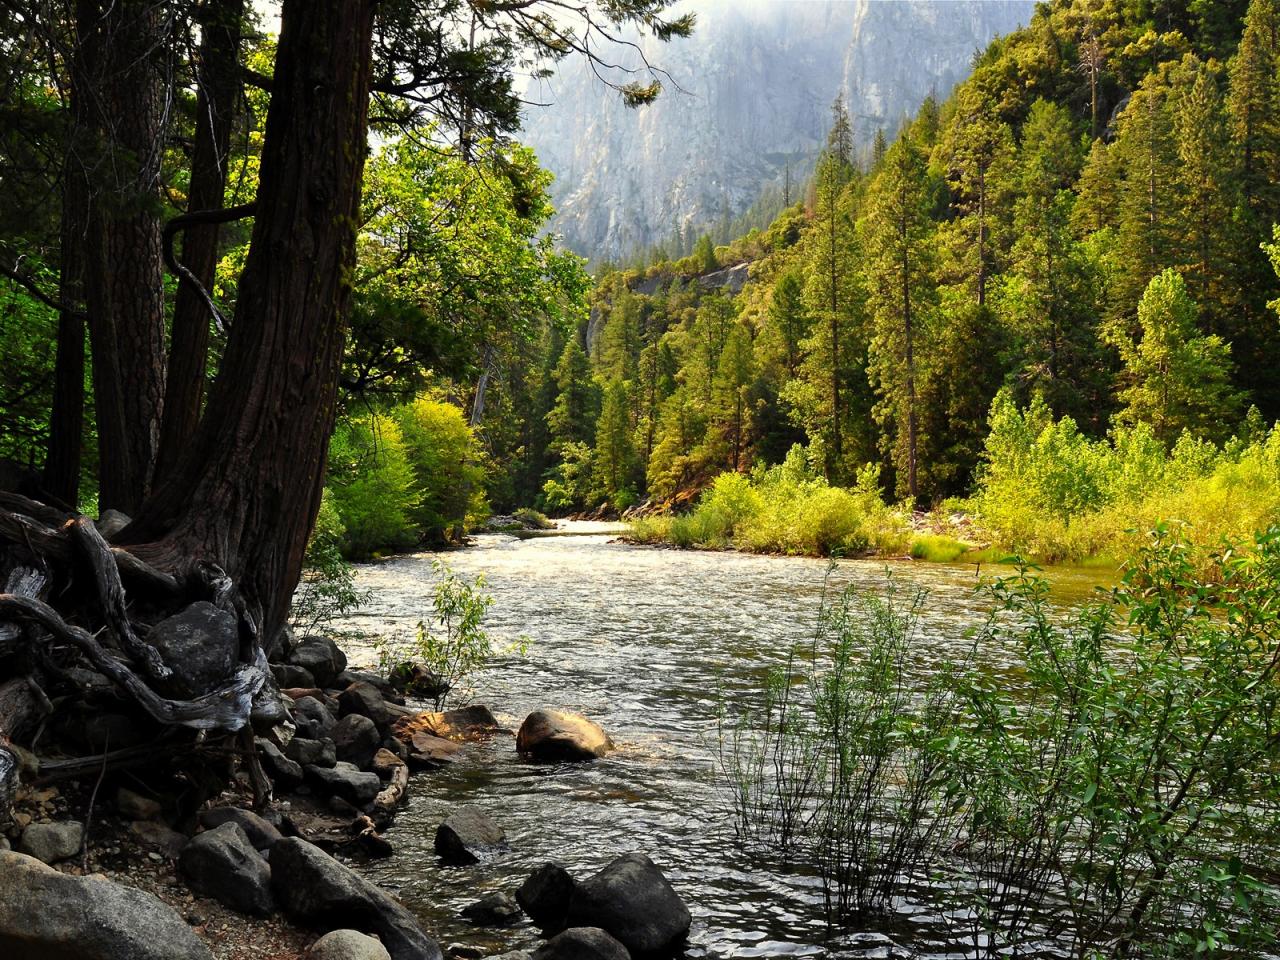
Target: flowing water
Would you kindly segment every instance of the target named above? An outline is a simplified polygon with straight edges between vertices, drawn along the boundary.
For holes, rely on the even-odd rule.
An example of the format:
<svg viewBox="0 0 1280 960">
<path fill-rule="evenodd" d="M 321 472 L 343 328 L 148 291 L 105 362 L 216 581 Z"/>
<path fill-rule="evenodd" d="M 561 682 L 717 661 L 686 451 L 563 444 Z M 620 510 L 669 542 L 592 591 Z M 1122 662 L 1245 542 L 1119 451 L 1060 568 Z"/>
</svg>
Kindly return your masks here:
<svg viewBox="0 0 1280 960">
<path fill-rule="evenodd" d="M 645 851 L 662 867 L 695 915 L 688 953 L 691 957 L 828 956 L 835 958 L 965 957 L 956 919 L 909 907 L 893 931 L 827 931 L 820 888 L 813 877 L 770 868 L 739 847 L 728 815 L 729 799 L 717 781 L 717 709 L 752 690 L 793 643 L 811 636 L 824 587 L 882 587 L 889 569 L 896 581 L 928 589 L 916 659 L 920 670 L 967 646 L 967 633 L 982 622 L 986 604 L 975 592 L 977 570 L 971 566 L 845 561 L 829 572 L 825 561 L 648 548 L 615 543 L 604 525 L 569 524 L 565 536 L 536 537 L 480 536 L 476 546 L 446 555 L 456 573 L 485 575 L 494 603 L 485 623 L 499 642 L 529 639 L 524 657 L 502 657 L 470 680 L 467 700 L 486 704 L 513 730 L 531 710 L 544 706 L 575 709 L 600 722 L 620 748 L 606 759 L 586 765 L 537 766 L 520 760 L 509 737 L 467 747 L 447 770 L 414 775 L 410 801 L 389 833 L 397 856 L 366 868 L 370 876 L 396 892 L 441 940 L 478 946 L 492 952 L 535 946 L 538 932 L 528 925 L 500 931 L 477 929 L 459 918 L 459 909 L 492 890 L 513 890 L 538 864 L 555 859 L 583 878 L 622 852 Z M 369 634 L 408 630 L 430 610 L 433 554 L 419 554 L 359 567 L 358 582 L 373 591 L 373 602 L 340 627 Z M 441 866 L 432 849 L 435 828 L 454 806 L 472 803 L 490 812 L 507 831 L 513 852 L 493 863 L 468 867 Z M 1053 571 L 1054 588 L 1064 603 L 1085 598 L 1101 583 L 1095 572 Z M 348 646 L 354 664 L 372 662 L 372 652 L 356 643 Z M 992 670 L 1007 665 L 1000 651 L 985 651 Z"/>
</svg>

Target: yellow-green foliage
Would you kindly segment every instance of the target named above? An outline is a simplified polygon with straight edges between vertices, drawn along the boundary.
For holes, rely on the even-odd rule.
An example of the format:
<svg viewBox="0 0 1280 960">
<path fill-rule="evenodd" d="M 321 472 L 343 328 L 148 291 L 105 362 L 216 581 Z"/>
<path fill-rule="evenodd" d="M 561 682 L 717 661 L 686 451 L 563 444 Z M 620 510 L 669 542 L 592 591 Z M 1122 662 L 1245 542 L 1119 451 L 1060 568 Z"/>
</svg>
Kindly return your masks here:
<svg viewBox="0 0 1280 960">
<path fill-rule="evenodd" d="M 1148 426 L 1118 427 L 1104 441 L 1085 438 L 1069 418 L 1055 421 L 1041 400 L 1021 411 L 1003 391 L 993 405 L 984 467 L 973 503 L 979 522 L 1002 549 L 1048 562 L 1082 562 L 1103 557 L 1119 562 L 1141 544 L 1144 533 L 1163 522 L 1185 525 L 1188 541 L 1203 554 L 1225 540 L 1240 541 L 1280 520 L 1280 425 L 1268 431 L 1254 414 L 1237 437 L 1220 446 L 1185 434 L 1167 451 Z"/>
<path fill-rule="evenodd" d="M 406 454 L 413 471 L 417 505 L 410 517 L 422 535 L 429 539 L 447 538 L 462 532 L 466 526 L 489 512 L 484 497 L 484 471 L 479 462 L 480 453 L 473 432 L 460 408 L 452 404 L 424 397 L 420 398 L 397 409 L 392 413 L 401 430 Z"/>
<path fill-rule="evenodd" d="M 834 554 L 899 553 L 906 549 L 907 529 L 904 519 L 885 505 L 879 490 L 876 468 L 864 468 L 854 489 L 832 487 L 809 469 L 803 448 L 796 446 L 781 465 L 755 471 L 750 477 L 730 471 L 719 476 L 688 515 L 643 520 L 633 526 L 633 537 L 643 542 L 666 542 L 680 547 L 733 548 L 755 552 L 821 556 Z"/>
<path fill-rule="evenodd" d="M 354 557 L 365 557 L 383 549 L 404 547 L 412 543 L 410 516 L 418 504 L 413 487 L 413 471 L 407 458 L 399 426 L 393 418 L 373 414 L 339 424 L 330 443 L 329 484 L 333 502 L 345 531 L 345 552 Z"/>
<path fill-rule="evenodd" d="M 912 558 L 937 563 L 952 563 L 961 558 L 969 549 L 968 545 L 956 539 L 942 535 L 926 533 L 914 536 L 911 541 L 909 553 Z"/>
</svg>

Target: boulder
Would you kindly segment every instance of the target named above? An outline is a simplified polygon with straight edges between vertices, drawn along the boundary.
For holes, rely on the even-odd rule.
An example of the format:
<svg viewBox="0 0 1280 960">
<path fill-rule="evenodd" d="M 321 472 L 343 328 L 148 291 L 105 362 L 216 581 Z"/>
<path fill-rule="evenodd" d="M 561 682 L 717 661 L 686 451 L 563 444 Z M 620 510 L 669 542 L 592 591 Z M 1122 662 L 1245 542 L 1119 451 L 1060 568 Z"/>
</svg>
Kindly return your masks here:
<svg viewBox="0 0 1280 960">
<path fill-rule="evenodd" d="M 576 882 L 563 866 L 555 863 L 546 863 L 537 868 L 515 893 L 515 899 L 540 929 L 554 933 L 564 929 L 570 902 L 576 887 Z"/>
<path fill-rule="evenodd" d="M 385 699 L 390 699 L 398 694 L 396 688 L 390 679 L 372 671 L 356 670 L 348 669 L 339 674 L 335 681 L 335 686 L 340 690 L 344 690 L 352 684 L 358 682 L 365 682 L 375 687 Z"/>
<path fill-rule="evenodd" d="M 438 826 L 434 842 L 435 851 L 448 863 L 459 864 L 469 864 L 491 859 L 510 849 L 505 833 L 499 825 L 479 808 L 472 806 L 464 806 L 455 810 Z"/>
<path fill-rule="evenodd" d="M 520 906 L 510 894 L 503 892 L 495 892 L 463 908 L 461 913 L 464 918 L 473 924 L 480 926 L 509 926 L 519 921 L 523 914 Z"/>
<path fill-rule="evenodd" d="M 170 859 L 177 858 L 189 840 L 186 835 L 159 821 L 145 820 L 147 821 L 133 821 L 128 827 L 129 832 L 143 845 Z"/>
<path fill-rule="evenodd" d="M 332 728 L 331 736 L 335 746 L 337 759 L 351 763 L 362 769 L 368 769 L 374 755 L 379 749 L 381 738 L 375 723 L 367 717 L 359 714 L 348 714 Z"/>
<path fill-rule="evenodd" d="M 338 697 L 340 713 L 343 717 L 353 714 L 361 715 L 370 719 L 381 729 L 387 728 L 400 719 L 415 715 L 413 710 L 386 701 L 376 687 L 364 681 L 359 681 L 347 687 Z"/>
<path fill-rule="evenodd" d="M 332 683 L 341 672 L 346 669 L 347 657 L 334 641 L 329 638 L 315 635 L 304 637 L 290 653 L 287 662 L 291 665 L 304 668 L 314 677 L 316 685 L 324 687 Z"/>
<path fill-rule="evenodd" d="M 278 828 L 252 811 L 237 807 L 216 807 L 200 813 L 199 820 L 201 826 L 208 830 L 218 827 L 226 823 L 234 823 L 239 826 L 256 850 L 267 850 L 283 837 Z"/>
<path fill-rule="evenodd" d="M 272 848 L 273 885 L 277 901 L 286 912 L 297 919 L 335 929 L 348 927 L 377 934 L 393 960 L 442 960 L 440 946 L 422 931 L 412 914 L 383 891 L 312 845 L 298 838 L 284 838 Z"/>
<path fill-rule="evenodd" d="M 83 825 L 75 820 L 58 823 L 36 823 L 26 827 L 18 844 L 18 851 L 45 863 L 50 864 L 71 858 L 80 851 L 83 835 Z"/>
<path fill-rule="evenodd" d="M 435 711 L 420 712 L 396 721 L 391 728 L 393 736 L 405 743 L 410 743 L 413 735 L 419 732 L 456 742 L 465 742 L 485 739 L 500 732 L 498 721 L 484 705 L 474 705 L 462 709 L 439 712 Z"/>
<path fill-rule="evenodd" d="M 291 790 L 303 781 L 303 768 L 299 763 L 290 759 L 274 744 L 263 738 L 257 738 L 255 741 L 264 769 L 275 785 L 282 790 Z"/>
<path fill-rule="evenodd" d="M 526 717 L 517 735 L 517 751 L 533 759 L 555 762 L 572 761 L 586 761 L 600 758 L 613 748 L 612 741 L 599 725 L 576 712 L 544 709 L 535 711 Z"/>
<path fill-rule="evenodd" d="M 284 755 L 305 768 L 309 766 L 332 767 L 337 760 L 335 746 L 332 740 L 326 739 L 316 740 L 299 737 L 295 737 L 284 747 Z"/>
<path fill-rule="evenodd" d="M 235 822 L 226 822 L 191 839 L 182 850 L 178 860 L 179 871 L 192 889 L 240 912 L 257 916 L 269 916 L 274 910 L 270 867 L 254 847 L 243 829 Z"/>
<path fill-rule="evenodd" d="M 676 951 L 687 935 L 692 920 L 689 910 L 661 872 L 647 856 L 633 852 L 617 858 L 592 877 L 578 883 L 570 901 L 567 923 L 571 926 L 593 926 L 602 928 L 618 940 L 634 955 L 668 955 Z"/>
<path fill-rule="evenodd" d="M 532 960 L 631 960 L 627 948 L 605 930 L 594 927 L 575 927 L 558 934 L 537 949 L 532 955 Z"/>
<path fill-rule="evenodd" d="M 100 876 L 78 877 L 62 874 L 25 855 L 0 851 L 0 957 L 11 960 L 212 960 L 212 954 L 193 932 L 181 916 L 153 895 L 115 883 Z"/>
<path fill-rule="evenodd" d="M 199 601 L 155 625 L 146 640 L 157 649 L 163 662 L 173 671 L 173 675 L 162 683 L 166 692 L 187 700 L 208 692 L 231 678 L 238 663 L 240 643 L 238 624 L 233 614 L 204 601 Z"/>
<path fill-rule="evenodd" d="M 279 688 L 299 688 L 314 687 L 316 683 L 315 678 L 306 668 L 287 663 L 279 663 L 270 665 L 271 672 Z"/>
<path fill-rule="evenodd" d="M 329 932 L 312 944 L 306 955 L 307 960 L 390 960 L 390 955 L 380 941 L 374 938 L 353 930 L 342 929 Z"/>
<path fill-rule="evenodd" d="M 373 802 L 382 788 L 381 778 L 375 773 L 365 772 L 347 762 L 339 762 L 331 767 L 311 766 L 304 768 L 307 781 L 325 796 L 336 797 L 357 808 L 362 808 Z"/>
<path fill-rule="evenodd" d="M 292 710 L 293 718 L 298 730 L 298 735 L 314 739 L 328 738 L 337 722 L 336 716 L 323 701 L 311 696 L 303 696 L 295 701 Z"/>
<path fill-rule="evenodd" d="M 117 792 L 115 805 L 117 810 L 123 818 L 130 820 L 154 820 L 159 818 L 162 812 L 162 805 L 157 801 L 143 796 L 125 787 L 120 787 Z"/>
</svg>

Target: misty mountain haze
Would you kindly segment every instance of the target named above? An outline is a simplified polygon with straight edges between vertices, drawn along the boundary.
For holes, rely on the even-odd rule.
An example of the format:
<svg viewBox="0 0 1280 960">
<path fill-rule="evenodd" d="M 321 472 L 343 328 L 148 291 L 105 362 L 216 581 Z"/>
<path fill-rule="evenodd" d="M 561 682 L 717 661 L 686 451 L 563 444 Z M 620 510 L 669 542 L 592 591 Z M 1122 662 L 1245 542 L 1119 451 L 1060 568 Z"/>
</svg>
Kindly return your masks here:
<svg viewBox="0 0 1280 960">
<path fill-rule="evenodd" d="M 794 198 L 827 134 L 832 100 L 843 90 L 853 122 L 856 148 L 866 150 L 880 127 L 890 135 L 930 92 L 943 99 L 968 73 L 976 50 L 1029 20 L 1034 4 L 1028 0 L 754 0 L 746 4 L 695 0 L 684 5 L 698 15 L 694 37 L 663 44 L 649 38 L 639 42 L 646 56 L 671 76 L 656 103 L 631 111 L 580 57 L 567 60 L 550 79 L 530 85 L 523 138 L 557 177 L 552 196 L 559 212 L 550 229 L 562 234 L 567 246 L 594 261 L 626 257 L 683 233 L 687 245 L 701 232 L 742 214 L 768 189 L 779 206 L 790 166 Z"/>
</svg>

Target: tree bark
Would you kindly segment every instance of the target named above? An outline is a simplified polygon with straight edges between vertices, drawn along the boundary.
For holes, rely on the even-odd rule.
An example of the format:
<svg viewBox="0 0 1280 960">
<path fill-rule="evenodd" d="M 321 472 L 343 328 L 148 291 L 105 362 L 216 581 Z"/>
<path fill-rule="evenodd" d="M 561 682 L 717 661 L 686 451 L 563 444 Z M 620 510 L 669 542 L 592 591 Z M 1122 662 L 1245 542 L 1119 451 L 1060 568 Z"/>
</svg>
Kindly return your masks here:
<svg viewBox="0 0 1280 960">
<path fill-rule="evenodd" d="M 91 128 L 101 143 L 94 179 L 97 190 L 89 209 L 86 234 L 85 293 L 91 339 L 100 458 L 100 507 L 135 513 L 148 492 L 158 438 L 164 385 L 165 323 L 159 190 L 166 108 L 168 37 L 167 11 L 149 0 L 76 0 L 81 66 L 73 80 L 73 96 L 82 99 Z"/>
<path fill-rule="evenodd" d="M 220 209 L 224 202 L 231 130 L 240 88 L 239 49 L 244 7 L 243 0 L 209 0 L 200 10 L 202 41 L 198 66 L 198 90 L 188 212 Z M 164 403 L 155 477 L 157 484 L 174 471 L 184 448 L 198 427 L 205 390 L 210 316 L 202 293 L 185 280 L 180 280 L 174 307 Z M 189 225 L 183 236 L 182 263 L 206 292 L 212 288 L 218 253 L 218 224 Z"/>
<path fill-rule="evenodd" d="M 257 215 L 227 348 L 201 425 L 174 473 L 156 491 L 119 540 L 139 545 L 133 552 L 172 570 L 201 558 L 221 565 L 256 611 L 262 636 L 268 638 L 284 623 L 322 490 L 348 313 L 365 146 L 375 0 L 318 3 L 285 0 L 262 162 Z"/>
</svg>

